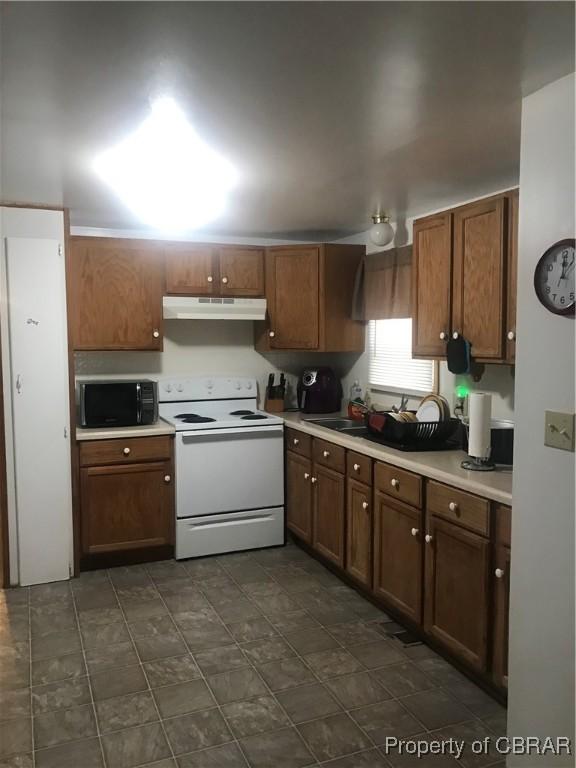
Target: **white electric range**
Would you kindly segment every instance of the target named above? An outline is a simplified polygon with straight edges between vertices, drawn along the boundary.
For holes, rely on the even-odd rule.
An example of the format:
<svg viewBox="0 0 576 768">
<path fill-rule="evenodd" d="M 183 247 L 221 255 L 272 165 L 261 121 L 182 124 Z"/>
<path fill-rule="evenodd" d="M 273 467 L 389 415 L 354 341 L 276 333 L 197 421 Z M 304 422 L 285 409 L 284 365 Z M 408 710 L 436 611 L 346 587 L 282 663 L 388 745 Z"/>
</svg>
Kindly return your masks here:
<svg viewBox="0 0 576 768">
<path fill-rule="evenodd" d="M 257 384 L 255 379 L 236 377 L 173 377 L 158 380 L 159 416 L 175 426 L 176 496 L 176 558 L 180 559 L 284 544 L 284 492 L 283 419 L 257 409 Z"/>
</svg>

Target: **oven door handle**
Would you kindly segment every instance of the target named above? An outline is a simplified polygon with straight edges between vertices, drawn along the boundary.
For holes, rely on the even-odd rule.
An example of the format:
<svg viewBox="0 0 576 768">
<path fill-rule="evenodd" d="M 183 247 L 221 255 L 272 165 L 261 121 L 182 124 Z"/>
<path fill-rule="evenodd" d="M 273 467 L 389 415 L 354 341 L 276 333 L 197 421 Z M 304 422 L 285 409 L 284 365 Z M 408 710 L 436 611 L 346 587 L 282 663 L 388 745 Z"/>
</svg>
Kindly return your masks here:
<svg viewBox="0 0 576 768">
<path fill-rule="evenodd" d="M 192 443 L 197 437 L 227 438 L 253 436 L 264 435 L 269 436 L 274 433 L 281 435 L 284 429 L 283 424 L 275 425 L 257 427 L 252 427 L 244 428 L 244 427 L 225 429 L 204 429 L 187 432 L 180 432 L 179 434 L 183 443 Z"/>
</svg>

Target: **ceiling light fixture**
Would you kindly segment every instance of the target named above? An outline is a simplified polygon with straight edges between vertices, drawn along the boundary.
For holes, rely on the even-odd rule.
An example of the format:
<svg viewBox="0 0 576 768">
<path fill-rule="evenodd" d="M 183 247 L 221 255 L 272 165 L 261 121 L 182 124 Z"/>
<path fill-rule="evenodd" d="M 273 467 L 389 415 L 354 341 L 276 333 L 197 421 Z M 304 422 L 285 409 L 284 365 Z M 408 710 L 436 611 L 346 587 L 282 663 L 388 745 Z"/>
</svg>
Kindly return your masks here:
<svg viewBox="0 0 576 768">
<path fill-rule="evenodd" d="M 200 228 L 223 214 L 229 193 L 237 181 L 237 174 L 231 164 L 200 139 L 174 100 L 170 98 L 161 98 L 152 104 L 151 113 L 135 131 L 124 140 L 96 158 L 94 166 L 96 172 L 137 216 L 146 225 L 168 233 L 177 233 Z"/>
<path fill-rule="evenodd" d="M 382 246 L 388 245 L 394 239 L 394 231 L 389 221 L 389 217 L 385 214 L 377 214 L 372 216 L 373 224 L 369 232 L 370 239 L 375 245 Z"/>
</svg>

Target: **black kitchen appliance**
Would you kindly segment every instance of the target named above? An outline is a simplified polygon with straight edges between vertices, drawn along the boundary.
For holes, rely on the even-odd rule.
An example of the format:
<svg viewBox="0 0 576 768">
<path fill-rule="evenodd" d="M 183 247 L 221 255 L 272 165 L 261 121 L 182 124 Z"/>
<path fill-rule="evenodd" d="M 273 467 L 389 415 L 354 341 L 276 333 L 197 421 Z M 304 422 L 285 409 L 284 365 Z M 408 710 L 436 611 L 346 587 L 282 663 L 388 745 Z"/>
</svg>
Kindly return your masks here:
<svg viewBox="0 0 576 768">
<path fill-rule="evenodd" d="M 77 383 L 78 422 L 82 427 L 93 428 L 147 425 L 155 423 L 158 418 L 158 406 L 157 385 L 155 381 L 144 379 L 142 380 L 99 380 L 81 381 Z"/>
<path fill-rule="evenodd" d="M 299 410 L 305 413 L 334 413 L 340 411 L 342 398 L 342 384 L 330 367 L 319 367 L 314 369 L 307 369 L 303 371 L 299 380 L 297 389 L 298 403 Z"/>
</svg>

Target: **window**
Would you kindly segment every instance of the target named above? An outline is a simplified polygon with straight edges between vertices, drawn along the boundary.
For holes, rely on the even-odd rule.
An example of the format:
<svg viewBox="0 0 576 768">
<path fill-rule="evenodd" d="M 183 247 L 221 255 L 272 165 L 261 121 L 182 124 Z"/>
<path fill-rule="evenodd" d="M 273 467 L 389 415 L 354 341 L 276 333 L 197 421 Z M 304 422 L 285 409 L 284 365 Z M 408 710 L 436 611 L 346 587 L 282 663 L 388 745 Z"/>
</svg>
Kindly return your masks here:
<svg viewBox="0 0 576 768">
<path fill-rule="evenodd" d="M 432 392 L 435 388 L 436 365 L 434 361 L 412 359 L 411 353 L 412 337 L 412 319 L 394 319 L 374 320 L 369 322 L 368 340 L 369 344 L 369 383 L 372 388 L 386 391 L 420 395 Z"/>
</svg>

